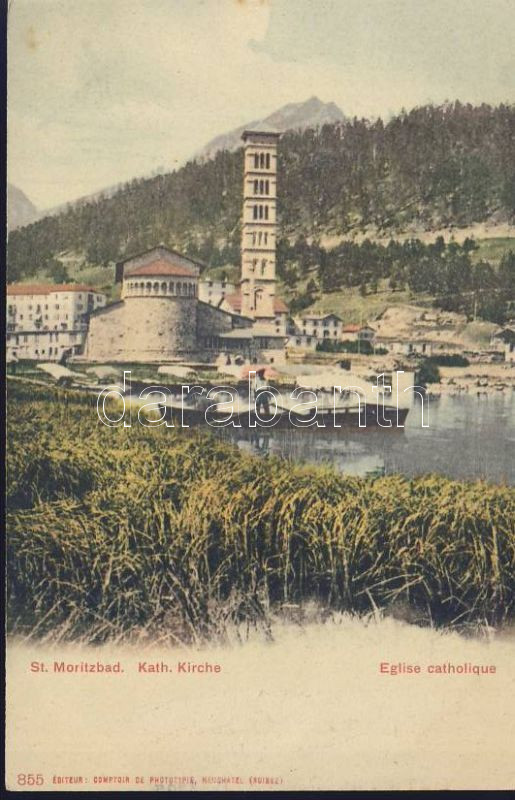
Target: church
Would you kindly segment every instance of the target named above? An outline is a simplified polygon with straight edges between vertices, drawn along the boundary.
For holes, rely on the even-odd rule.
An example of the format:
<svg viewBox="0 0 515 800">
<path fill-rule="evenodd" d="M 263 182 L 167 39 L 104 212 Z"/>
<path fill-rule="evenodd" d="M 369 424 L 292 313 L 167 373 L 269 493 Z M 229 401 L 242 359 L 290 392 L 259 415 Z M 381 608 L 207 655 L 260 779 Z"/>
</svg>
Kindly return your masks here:
<svg viewBox="0 0 515 800">
<path fill-rule="evenodd" d="M 247 361 L 278 363 L 284 358 L 288 308 L 276 295 L 277 185 L 277 146 L 279 135 L 275 130 L 244 131 L 244 173 L 241 278 L 238 290 L 224 297 L 215 306 L 198 298 L 202 295 L 201 264 L 163 245 L 117 263 L 116 279 L 121 285 L 121 300 L 91 312 L 89 326 L 84 355 L 88 361 L 147 362 L 212 361 L 223 352 Z"/>
</svg>

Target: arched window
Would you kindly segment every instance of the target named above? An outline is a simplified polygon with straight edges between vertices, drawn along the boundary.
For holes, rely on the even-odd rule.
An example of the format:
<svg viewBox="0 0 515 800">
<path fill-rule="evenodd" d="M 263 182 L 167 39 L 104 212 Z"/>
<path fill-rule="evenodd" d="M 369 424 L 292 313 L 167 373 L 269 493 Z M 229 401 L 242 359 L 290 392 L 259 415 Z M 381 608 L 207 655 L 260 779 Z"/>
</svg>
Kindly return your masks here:
<svg viewBox="0 0 515 800">
<path fill-rule="evenodd" d="M 254 205 L 253 210 L 253 218 L 256 219 L 258 218 L 258 206 L 256 205 Z"/>
<path fill-rule="evenodd" d="M 261 289 L 257 289 L 255 292 L 254 297 L 254 309 L 256 310 L 262 305 L 263 297 L 263 293 Z"/>
<path fill-rule="evenodd" d="M 164 294 L 168 293 L 167 292 L 167 284 L 166 282 L 162 282 L 161 285 L 161 292 Z"/>
<path fill-rule="evenodd" d="M 152 286 L 150 282 L 147 282 L 146 285 L 146 293 L 149 294 L 151 293 L 151 290 Z"/>
<path fill-rule="evenodd" d="M 265 219 L 269 220 L 268 219 L 268 215 L 269 217 L 268 210 L 269 212 L 268 206 L 265 206 Z"/>
<path fill-rule="evenodd" d="M 173 294 L 174 292 L 174 284 L 173 282 L 169 282 L 168 286 L 168 290 L 170 294 Z"/>
<path fill-rule="evenodd" d="M 157 294 L 159 291 L 159 284 L 158 282 L 154 282 L 153 286 L 153 290 L 154 294 Z"/>
<path fill-rule="evenodd" d="M 268 152 L 266 155 L 266 168 L 269 169 L 270 167 L 270 155 Z"/>
</svg>

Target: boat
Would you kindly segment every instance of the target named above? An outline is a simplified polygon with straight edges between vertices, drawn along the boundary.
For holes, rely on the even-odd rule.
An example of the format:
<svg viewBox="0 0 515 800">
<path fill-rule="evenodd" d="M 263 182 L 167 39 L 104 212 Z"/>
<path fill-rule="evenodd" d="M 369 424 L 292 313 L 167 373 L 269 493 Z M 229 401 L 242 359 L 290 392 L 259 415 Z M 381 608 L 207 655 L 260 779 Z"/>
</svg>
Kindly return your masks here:
<svg viewBox="0 0 515 800">
<path fill-rule="evenodd" d="M 310 406 L 306 403 L 302 403 L 302 411 L 299 410 L 299 400 L 285 399 L 279 400 L 276 407 L 268 411 L 260 409 L 258 415 L 254 402 L 237 395 L 232 402 L 213 403 L 204 396 L 196 395 L 183 399 L 179 396 L 168 397 L 165 402 L 159 403 L 160 416 L 177 427 L 208 426 L 216 428 L 229 426 L 245 428 L 284 428 L 311 429 L 315 427 L 333 429 L 346 427 L 363 428 L 372 426 L 392 429 L 403 426 L 409 409 L 386 404 L 378 410 L 377 404 L 343 401 L 338 404 L 330 405 L 317 402 Z"/>
</svg>

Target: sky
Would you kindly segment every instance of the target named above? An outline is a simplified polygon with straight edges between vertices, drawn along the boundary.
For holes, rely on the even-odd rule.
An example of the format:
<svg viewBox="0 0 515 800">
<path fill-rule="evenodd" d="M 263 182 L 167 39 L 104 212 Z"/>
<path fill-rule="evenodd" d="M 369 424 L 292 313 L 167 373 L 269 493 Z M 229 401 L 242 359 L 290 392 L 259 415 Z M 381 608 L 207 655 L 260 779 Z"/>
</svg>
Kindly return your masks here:
<svg viewBox="0 0 515 800">
<path fill-rule="evenodd" d="M 9 0 L 8 31 L 8 177 L 40 209 L 49 208 L 132 178 L 178 167 L 215 136 L 253 119 L 262 118 L 287 103 L 303 101 L 314 95 L 325 102 L 334 101 L 347 116 L 387 117 L 403 108 L 455 99 L 472 103 L 515 102 L 515 0 Z"/>
</svg>

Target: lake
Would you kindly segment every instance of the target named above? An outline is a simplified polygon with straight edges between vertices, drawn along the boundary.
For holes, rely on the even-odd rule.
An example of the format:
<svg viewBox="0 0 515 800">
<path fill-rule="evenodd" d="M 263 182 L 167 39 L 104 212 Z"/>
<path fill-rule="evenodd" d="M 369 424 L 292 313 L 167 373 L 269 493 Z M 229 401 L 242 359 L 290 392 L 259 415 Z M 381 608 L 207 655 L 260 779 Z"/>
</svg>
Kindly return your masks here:
<svg viewBox="0 0 515 800">
<path fill-rule="evenodd" d="M 341 472 L 361 476 L 397 473 L 413 476 L 432 472 L 459 479 L 483 479 L 497 483 L 515 485 L 515 407 L 514 392 L 493 394 L 446 396 L 428 401 L 429 427 L 421 427 L 420 405 L 415 403 L 407 417 L 404 429 L 387 430 L 378 428 L 329 430 L 313 429 L 293 429 L 279 430 L 258 428 L 253 432 L 243 430 L 225 429 L 220 435 L 235 441 L 240 449 L 265 456 L 276 455 L 296 461 L 332 465 Z"/>
</svg>

